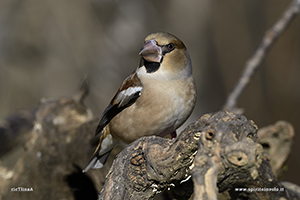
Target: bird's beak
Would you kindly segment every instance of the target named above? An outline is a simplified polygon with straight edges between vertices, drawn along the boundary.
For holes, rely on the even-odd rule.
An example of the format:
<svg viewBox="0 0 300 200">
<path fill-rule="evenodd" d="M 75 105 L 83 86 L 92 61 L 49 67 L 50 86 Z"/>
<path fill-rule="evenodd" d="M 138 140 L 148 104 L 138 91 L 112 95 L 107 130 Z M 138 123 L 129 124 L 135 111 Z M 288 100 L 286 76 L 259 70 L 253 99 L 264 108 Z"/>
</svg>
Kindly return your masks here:
<svg viewBox="0 0 300 200">
<path fill-rule="evenodd" d="M 162 57 L 162 51 L 161 47 L 157 45 L 157 42 L 153 39 L 149 39 L 151 40 L 146 41 L 140 51 L 139 54 L 140 55 L 146 60 L 149 62 L 160 62 Z"/>
</svg>

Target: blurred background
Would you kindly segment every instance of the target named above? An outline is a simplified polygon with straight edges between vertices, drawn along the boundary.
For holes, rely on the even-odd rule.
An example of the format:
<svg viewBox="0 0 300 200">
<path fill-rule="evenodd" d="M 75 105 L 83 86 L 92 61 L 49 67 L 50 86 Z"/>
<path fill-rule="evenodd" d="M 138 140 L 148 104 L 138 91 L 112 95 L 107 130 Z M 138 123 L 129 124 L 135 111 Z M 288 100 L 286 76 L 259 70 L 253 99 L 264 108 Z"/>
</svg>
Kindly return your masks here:
<svg viewBox="0 0 300 200">
<path fill-rule="evenodd" d="M 267 29 L 273 25 L 291 1 L 273 0 L 254 0 L 250 1 L 230 0 L 225 1 L 215 0 L 187 1 L 177 0 L 147 0 L 143 1 L 137 0 L 126 1 L 110 0 L 63 1 L 59 0 L 1 0 L 0 5 L 0 120 L 20 109 L 30 109 L 36 107 L 40 99 L 44 97 L 49 98 L 72 95 L 86 75 L 90 81 L 90 93 L 85 104 L 91 108 L 95 116 L 100 116 L 124 79 L 137 67 L 139 59 L 138 53 L 146 36 L 151 32 L 164 31 L 172 33 L 184 41 L 192 58 L 193 70 L 198 89 L 198 98 L 197 105 L 188 123 L 196 120 L 205 113 L 219 111 L 224 104 L 227 96 L 235 84 L 248 58 L 252 55 Z M 299 135 L 300 127 L 300 54 L 300 16 L 298 16 L 269 52 L 265 60 L 239 101 L 237 106 L 245 110 L 244 115 L 261 127 L 274 123 L 278 120 L 287 120 L 295 127 L 296 133 L 292 153 L 288 162 L 288 170 L 280 180 L 300 183 L 300 155 Z"/>
</svg>

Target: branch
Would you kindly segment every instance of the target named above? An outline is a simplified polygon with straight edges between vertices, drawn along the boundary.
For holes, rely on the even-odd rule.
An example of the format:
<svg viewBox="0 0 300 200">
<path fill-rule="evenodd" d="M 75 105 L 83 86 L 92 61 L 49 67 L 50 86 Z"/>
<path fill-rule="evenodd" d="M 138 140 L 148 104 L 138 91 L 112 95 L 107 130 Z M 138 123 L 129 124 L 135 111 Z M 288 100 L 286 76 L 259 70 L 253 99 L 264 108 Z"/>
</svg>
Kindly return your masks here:
<svg viewBox="0 0 300 200">
<path fill-rule="evenodd" d="M 264 150 L 264 159 L 268 160 L 274 173 L 277 178 L 283 173 L 284 166 L 290 154 L 292 144 L 295 134 L 293 126 L 289 123 L 285 121 L 279 121 L 274 124 L 266 127 L 260 128 L 258 132 L 258 142 L 263 146 Z"/>
<path fill-rule="evenodd" d="M 172 194 L 177 193 L 176 199 L 189 199 L 189 195 L 194 191 L 194 199 L 217 199 L 217 191 L 228 194 L 233 199 L 241 199 L 247 197 L 247 199 L 279 199 L 283 197 L 287 199 L 300 199 L 295 192 L 289 190 L 277 181 L 268 163 L 263 158 L 263 149 L 261 145 L 255 142 L 257 138 L 257 127 L 252 121 L 248 121 L 244 116 L 231 113 L 218 112 L 205 115 L 182 131 L 176 140 L 170 140 L 153 136 L 139 139 L 131 144 L 121 152 L 115 160 L 111 168 L 99 199 L 151 199 L 158 193 L 169 189 Z M 263 188 L 277 188 L 282 191 L 275 192 L 271 191 L 263 191 L 265 192 L 253 191 L 250 192 L 248 188 L 252 189 Z M 191 174 L 194 185 L 194 190 L 189 178 Z M 246 188 L 246 191 L 237 191 L 238 188 Z M 185 193 L 177 192 L 185 190 Z"/>
<path fill-rule="evenodd" d="M 149 199 L 153 198 L 155 194 L 160 192 L 166 189 L 170 189 L 180 184 L 182 180 L 189 178 L 189 174 L 190 168 L 193 162 L 194 156 L 197 149 L 197 144 L 200 135 L 196 125 L 192 124 L 185 129 L 175 141 L 154 136 L 141 138 L 133 143 L 122 151 L 115 160 L 111 168 L 99 199 Z M 189 192 L 185 191 L 185 196 L 189 197 L 192 192 L 192 184 Z"/>
<path fill-rule="evenodd" d="M 266 33 L 261 42 L 259 46 L 252 57 L 247 61 L 243 72 L 237 83 L 227 99 L 226 103 L 222 109 L 227 111 L 240 113 L 243 112 L 239 109 L 235 107 L 238 99 L 246 87 L 265 57 L 268 50 L 279 36 L 286 30 L 288 26 L 292 21 L 299 13 L 300 9 L 300 0 L 294 0 L 279 19 Z"/>
</svg>

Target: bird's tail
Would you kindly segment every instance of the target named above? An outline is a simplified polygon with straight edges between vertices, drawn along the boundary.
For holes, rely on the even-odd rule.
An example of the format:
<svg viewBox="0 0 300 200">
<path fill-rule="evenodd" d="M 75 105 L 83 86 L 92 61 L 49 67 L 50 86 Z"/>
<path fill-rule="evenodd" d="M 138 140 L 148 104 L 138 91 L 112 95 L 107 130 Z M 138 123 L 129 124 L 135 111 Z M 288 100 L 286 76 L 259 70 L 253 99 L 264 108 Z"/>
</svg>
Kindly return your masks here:
<svg viewBox="0 0 300 200">
<path fill-rule="evenodd" d="M 116 142 L 111 135 L 108 127 L 105 127 L 102 132 L 100 137 L 98 145 L 91 159 L 86 167 L 83 171 L 83 173 L 87 172 L 90 168 L 95 169 L 102 168 L 105 163 L 106 162 L 109 155 L 116 143 Z"/>
<path fill-rule="evenodd" d="M 92 168 L 93 169 L 95 169 L 102 168 L 104 164 L 105 164 L 108 157 L 111 151 L 111 150 L 102 155 L 98 156 L 93 156 L 92 158 L 86 167 L 82 172 L 84 173 L 88 171 L 88 170 Z"/>
</svg>

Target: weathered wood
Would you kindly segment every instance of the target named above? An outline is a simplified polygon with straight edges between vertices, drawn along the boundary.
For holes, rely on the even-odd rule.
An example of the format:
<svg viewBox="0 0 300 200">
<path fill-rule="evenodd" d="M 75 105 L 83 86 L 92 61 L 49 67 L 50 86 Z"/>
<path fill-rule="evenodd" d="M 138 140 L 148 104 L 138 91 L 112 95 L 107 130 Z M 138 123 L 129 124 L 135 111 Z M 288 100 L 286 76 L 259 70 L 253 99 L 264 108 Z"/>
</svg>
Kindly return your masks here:
<svg viewBox="0 0 300 200">
<path fill-rule="evenodd" d="M 264 158 L 269 161 L 270 164 L 275 176 L 278 177 L 283 173 L 285 164 L 290 154 L 292 144 L 295 134 L 293 126 L 289 123 L 285 121 L 279 121 L 274 124 L 266 127 L 260 128 L 258 132 L 258 142 L 263 146 L 264 150 Z"/>
<path fill-rule="evenodd" d="M 194 156 L 197 149 L 197 142 L 199 139 L 199 131 L 196 124 L 190 124 L 179 136 L 175 141 L 154 136 L 142 138 L 134 142 L 120 153 L 114 162 L 109 173 L 103 190 L 100 195 L 100 199 L 148 199 L 153 198 L 155 194 L 166 189 L 169 189 L 179 185 L 182 180 L 188 178 L 190 169 L 193 163 Z"/>
<path fill-rule="evenodd" d="M 128 146 L 117 156 L 107 176 L 104 187 L 98 197 L 98 193 L 104 183 L 105 175 L 109 168 L 109 163 L 100 170 L 92 170 L 88 173 L 82 175 L 81 170 L 88 161 L 94 149 L 91 144 L 98 140 L 92 135 L 99 119 L 94 119 L 92 113 L 83 103 L 83 99 L 86 95 L 86 91 L 82 91 L 70 98 L 63 98 L 43 100 L 35 113 L 33 127 L 24 140 L 25 152 L 18 160 L 13 170 L 9 171 L 0 165 L 0 189 L 3 199 L 99 199 L 153 199 L 157 193 L 164 191 L 173 198 L 185 200 L 190 198 L 197 199 L 217 199 L 220 191 L 231 199 L 300 199 L 298 187 L 289 183 L 282 184 L 278 182 L 265 158 L 272 160 L 283 160 L 273 153 L 269 153 L 269 157 L 265 156 L 262 146 L 257 142 L 257 127 L 252 120 L 247 120 L 244 116 L 222 111 L 205 115 L 184 129 L 175 140 L 166 139 L 154 136 L 141 138 Z M 288 138 L 292 140 L 289 126 L 284 126 L 280 124 L 280 140 L 268 143 L 271 150 Z M 265 136 L 258 140 L 265 146 L 270 134 L 274 135 L 268 126 Z M 11 191 L 18 187 L 33 188 L 34 192 L 17 192 Z M 253 191 L 261 188 L 274 188 L 283 189 L 283 191 Z M 291 147 L 291 142 L 285 144 L 287 149 Z M 278 154 L 285 159 L 288 154 Z M 84 90 L 88 86 L 82 86 L 80 90 Z M 247 188 L 237 192 L 238 188 Z"/>
<path fill-rule="evenodd" d="M 268 163 L 263 158 L 263 149 L 261 145 L 256 142 L 257 138 L 257 127 L 253 121 L 247 120 L 244 116 L 226 112 L 219 112 L 205 115 L 197 122 L 193 123 L 180 133 L 178 138 L 174 141 L 153 136 L 140 139 L 134 142 L 120 153 L 114 163 L 109 173 L 103 190 L 100 195 L 100 199 L 152 199 L 155 194 L 165 190 L 180 190 L 181 182 L 192 174 L 194 185 L 194 199 L 217 199 L 217 191 L 225 193 L 232 199 L 278 199 L 282 198 L 291 199 L 299 199 L 300 197 L 295 193 L 287 189 L 277 181 Z M 284 191 L 269 191 L 259 192 L 260 188 L 276 188 Z M 190 184 L 189 187 L 183 186 L 189 195 L 192 193 L 193 189 Z M 188 195 L 178 195 L 177 199 L 189 199 Z M 244 188 L 247 191 L 236 191 Z"/>
</svg>

